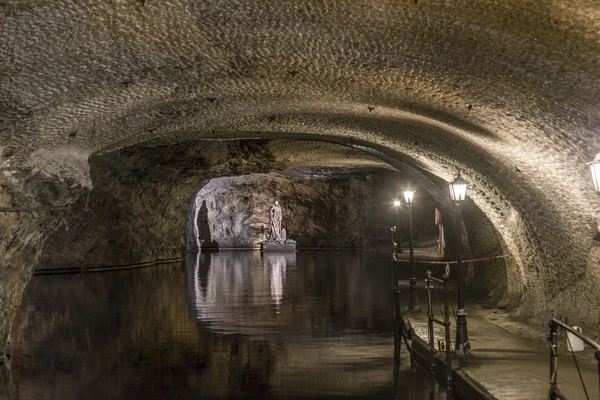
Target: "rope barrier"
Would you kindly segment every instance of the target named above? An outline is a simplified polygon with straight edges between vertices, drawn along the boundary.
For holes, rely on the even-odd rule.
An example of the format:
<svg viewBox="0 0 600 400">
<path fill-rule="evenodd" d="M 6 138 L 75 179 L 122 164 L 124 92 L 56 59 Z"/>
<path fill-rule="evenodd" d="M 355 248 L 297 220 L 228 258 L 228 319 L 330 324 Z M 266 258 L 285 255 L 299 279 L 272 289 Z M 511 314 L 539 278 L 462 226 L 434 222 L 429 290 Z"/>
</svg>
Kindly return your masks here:
<svg viewBox="0 0 600 400">
<path fill-rule="evenodd" d="M 43 212 L 62 211 L 66 211 L 71 210 L 71 207 L 62 207 L 40 208 L 29 208 L 7 207 L 0 207 L 0 212 L 5 212 L 3 213 L 10 212 L 18 213 L 21 212 Z"/>
<path fill-rule="evenodd" d="M 33 275 L 50 275 L 63 274 L 86 273 L 103 272 L 129 270 L 157 265 L 168 264 L 178 262 L 185 260 L 184 256 L 175 258 L 161 259 L 145 262 L 118 265 L 96 266 L 84 268 L 42 268 L 34 271 Z"/>
<path fill-rule="evenodd" d="M 464 260 L 463 263 L 475 262 L 482 261 L 492 260 L 496 259 L 505 258 L 505 256 L 503 255 L 498 255 L 500 256 L 496 256 L 481 258 L 466 260 Z"/>
</svg>

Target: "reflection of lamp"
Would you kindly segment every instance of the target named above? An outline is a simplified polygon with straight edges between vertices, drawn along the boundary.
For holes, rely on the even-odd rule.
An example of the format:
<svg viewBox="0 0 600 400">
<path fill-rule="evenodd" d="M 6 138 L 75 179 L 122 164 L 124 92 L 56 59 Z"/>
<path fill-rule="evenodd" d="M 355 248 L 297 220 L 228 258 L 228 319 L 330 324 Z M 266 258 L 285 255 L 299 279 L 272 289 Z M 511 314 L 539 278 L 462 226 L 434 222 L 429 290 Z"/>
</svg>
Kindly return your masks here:
<svg viewBox="0 0 600 400">
<path fill-rule="evenodd" d="M 416 312 L 420 311 L 417 293 L 416 284 L 416 276 L 413 241 L 412 222 L 412 207 L 414 192 L 412 189 L 407 189 L 404 193 L 405 200 L 408 207 L 409 223 L 409 229 L 410 273 L 411 274 L 410 281 L 409 299 L 408 312 Z"/>
<path fill-rule="evenodd" d="M 590 166 L 594 185 L 597 192 L 600 192 L 600 153 L 598 153 L 595 157 L 593 162 L 592 162 Z"/>
<path fill-rule="evenodd" d="M 459 171 L 457 177 L 451 182 L 449 186 L 451 198 L 455 203 L 456 208 L 457 250 L 457 263 L 458 297 L 457 323 L 455 349 L 458 356 L 462 358 L 467 355 L 470 355 L 470 345 L 468 337 L 466 314 L 464 307 L 464 274 L 461 255 L 461 228 L 460 203 L 466 199 L 467 183 L 461 176 Z"/>
</svg>

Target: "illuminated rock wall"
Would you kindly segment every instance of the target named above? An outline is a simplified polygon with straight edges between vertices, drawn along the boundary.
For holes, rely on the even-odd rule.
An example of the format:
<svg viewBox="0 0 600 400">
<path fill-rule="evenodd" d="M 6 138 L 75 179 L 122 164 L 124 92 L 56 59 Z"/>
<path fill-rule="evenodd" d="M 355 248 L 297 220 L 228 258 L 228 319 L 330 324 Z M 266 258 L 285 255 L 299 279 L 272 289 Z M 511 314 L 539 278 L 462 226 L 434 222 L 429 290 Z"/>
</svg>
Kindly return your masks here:
<svg viewBox="0 0 600 400">
<path fill-rule="evenodd" d="M 267 142 L 255 143 L 235 142 L 221 143 L 195 142 L 184 145 L 164 146 L 150 148 L 138 147 L 105 155 L 92 159 L 91 166 L 94 188 L 89 195 L 82 196 L 65 216 L 63 224 L 47 241 L 38 268 L 73 267 L 134 263 L 182 256 L 186 247 L 186 220 L 194 216 L 187 209 L 197 192 L 199 203 L 205 202 L 206 226 L 202 227 L 206 242 L 220 248 L 255 247 L 262 238 L 262 227 L 268 225 L 268 209 L 276 198 L 282 203 L 284 214 L 283 226 L 300 247 L 331 247 L 354 248 L 376 244 L 368 239 L 366 229 L 378 226 L 389 227 L 398 223 L 398 217 L 391 205 L 392 199 L 406 179 L 403 175 L 377 165 L 369 166 L 368 156 L 364 156 L 363 166 L 308 167 L 286 170 L 283 174 L 259 173 L 296 165 L 281 152 L 273 153 Z M 435 236 L 436 228 L 433 222 L 434 203 L 425 190 L 418 194 L 421 200 L 414 210 L 416 236 Z M 330 158 L 323 164 L 334 163 L 346 150 L 343 146 L 324 146 Z M 404 210 L 401 217 L 406 240 L 407 216 Z M 231 174 L 238 176 L 229 178 L 209 178 Z M 299 142 L 296 147 L 301 148 L 312 144 Z M 318 161 L 304 159 L 303 163 Z"/>
</svg>

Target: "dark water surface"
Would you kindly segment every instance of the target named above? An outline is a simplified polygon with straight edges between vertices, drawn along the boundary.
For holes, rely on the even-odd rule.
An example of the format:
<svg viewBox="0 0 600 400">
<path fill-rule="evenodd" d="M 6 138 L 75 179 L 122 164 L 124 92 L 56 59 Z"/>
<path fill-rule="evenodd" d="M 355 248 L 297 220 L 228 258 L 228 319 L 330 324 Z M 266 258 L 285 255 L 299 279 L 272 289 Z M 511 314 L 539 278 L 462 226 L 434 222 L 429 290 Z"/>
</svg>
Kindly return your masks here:
<svg viewBox="0 0 600 400">
<path fill-rule="evenodd" d="M 445 399 L 445 395 L 424 372 L 411 370 L 405 350 L 398 379 L 394 381 L 393 366 L 392 308 L 390 289 L 391 273 L 384 254 L 349 252 L 300 251 L 294 254 L 267 254 L 251 251 L 223 251 L 218 253 L 189 254 L 187 265 L 174 264 L 131 271 L 75 275 L 35 276 L 28 286 L 12 334 L 13 350 L 12 369 L 21 399 L 175 399 L 310 398 Z"/>
</svg>

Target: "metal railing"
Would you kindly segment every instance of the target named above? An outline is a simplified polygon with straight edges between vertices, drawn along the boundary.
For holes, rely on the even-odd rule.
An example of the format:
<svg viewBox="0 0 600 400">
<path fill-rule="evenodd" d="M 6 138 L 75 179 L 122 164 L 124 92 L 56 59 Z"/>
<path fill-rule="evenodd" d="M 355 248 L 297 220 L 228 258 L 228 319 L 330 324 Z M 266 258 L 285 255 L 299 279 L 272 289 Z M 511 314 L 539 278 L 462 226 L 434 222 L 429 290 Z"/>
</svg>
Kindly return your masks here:
<svg viewBox="0 0 600 400">
<path fill-rule="evenodd" d="M 557 386 L 558 358 L 558 336 L 560 328 L 575 336 L 590 346 L 595 350 L 595 357 L 598 363 L 599 392 L 600 394 L 600 345 L 563 322 L 553 318 L 549 323 L 550 331 L 547 337 L 548 339 L 550 350 L 550 389 L 549 396 L 550 400 L 554 400 L 558 399 L 563 400 L 569 400 L 560 391 Z M 576 360 L 574 354 L 573 355 L 586 396 L 589 399 L 588 393 Z M 573 350 L 573 346 L 571 344 L 571 350 Z"/>
<path fill-rule="evenodd" d="M 449 265 L 447 264 L 445 273 L 441 279 L 433 277 L 431 271 L 427 269 L 426 276 L 426 282 L 428 306 L 428 311 L 427 315 L 428 321 L 428 340 L 431 353 L 431 368 L 434 375 L 436 370 L 436 360 L 438 352 L 435 346 L 434 323 L 444 327 L 445 331 L 445 344 L 443 348 L 439 343 L 440 351 L 445 351 L 446 365 L 445 371 L 447 388 L 452 388 L 452 354 L 450 332 L 449 292 L 448 284 L 449 278 Z M 439 283 L 443 284 L 444 294 L 444 320 L 436 319 L 433 311 L 431 291 L 434 287 L 434 283 Z"/>
<path fill-rule="evenodd" d="M 396 268 L 396 264 L 392 263 L 393 269 L 393 281 L 392 286 L 394 310 L 394 362 L 395 366 L 400 365 L 401 352 L 402 342 L 404 342 L 408 351 L 412 351 L 412 344 L 402 315 L 401 308 L 400 292 Z M 411 367 L 413 362 L 412 357 L 411 356 Z"/>
</svg>

